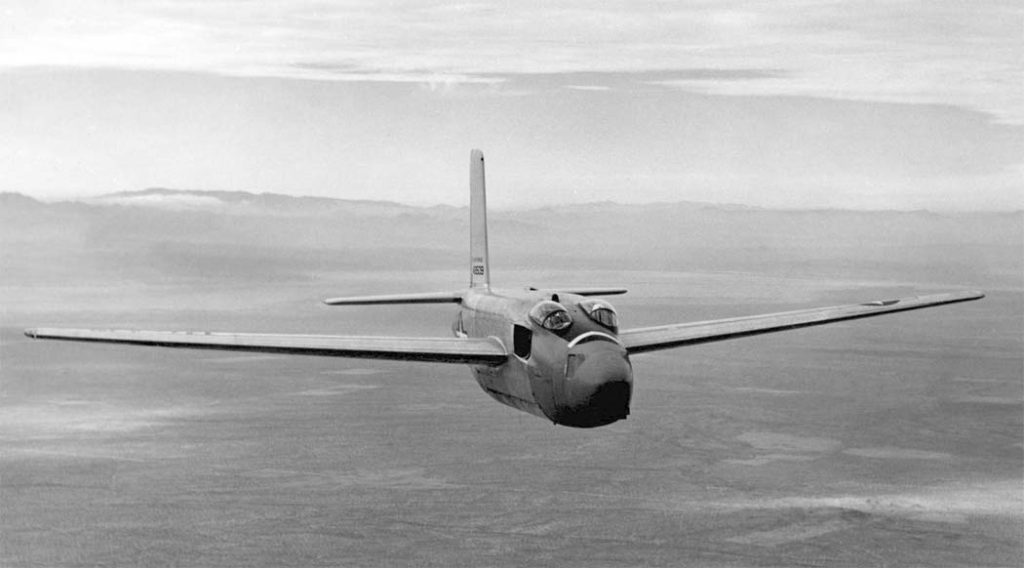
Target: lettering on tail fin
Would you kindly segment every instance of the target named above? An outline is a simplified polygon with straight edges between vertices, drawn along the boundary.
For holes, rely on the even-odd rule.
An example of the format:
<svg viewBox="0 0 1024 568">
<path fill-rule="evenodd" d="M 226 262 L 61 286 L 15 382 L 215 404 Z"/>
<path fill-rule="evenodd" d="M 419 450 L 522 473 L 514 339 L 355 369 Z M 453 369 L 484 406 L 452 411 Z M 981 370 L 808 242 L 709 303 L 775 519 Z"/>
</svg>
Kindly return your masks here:
<svg viewBox="0 0 1024 568">
<path fill-rule="evenodd" d="M 481 150 L 472 150 L 470 162 L 470 189 L 471 193 L 470 208 L 470 219 L 471 229 L 470 242 L 471 264 L 470 287 L 477 288 L 489 288 L 489 267 L 486 212 L 486 198 L 484 164 L 484 158 Z"/>
</svg>

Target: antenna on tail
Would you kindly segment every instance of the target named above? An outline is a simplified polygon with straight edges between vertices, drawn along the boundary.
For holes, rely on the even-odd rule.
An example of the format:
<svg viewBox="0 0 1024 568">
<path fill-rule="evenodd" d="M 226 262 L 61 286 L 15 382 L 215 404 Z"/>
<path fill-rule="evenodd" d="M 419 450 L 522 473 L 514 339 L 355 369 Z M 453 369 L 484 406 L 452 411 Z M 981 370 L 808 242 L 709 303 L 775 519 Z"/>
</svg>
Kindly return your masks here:
<svg viewBox="0 0 1024 568">
<path fill-rule="evenodd" d="M 480 150 L 475 149 L 471 151 L 470 166 L 470 223 L 471 227 L 470 244 L 471 259 L 470 264 L 471 270 L 470 287 L 489 289 L 490 285 L 487 233 L 485 176 L 484 169 L 484 157 Z"/>
</svg>

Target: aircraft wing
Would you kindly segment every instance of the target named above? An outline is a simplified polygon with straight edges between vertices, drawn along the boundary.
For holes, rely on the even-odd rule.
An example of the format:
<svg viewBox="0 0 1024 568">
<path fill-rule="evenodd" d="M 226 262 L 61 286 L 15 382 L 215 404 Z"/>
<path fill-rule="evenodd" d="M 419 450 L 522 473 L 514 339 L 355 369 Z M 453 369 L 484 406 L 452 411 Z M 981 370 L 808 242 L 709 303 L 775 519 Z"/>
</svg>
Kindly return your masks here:
<svg viewBox="0 0 1024 568">
<path fill-rule="evenodd" d="M 458 303 L 462 301 L 463 292 L 434 292 L 430 293 L 421 293 L 344 297 L 330 298 L 323 300 L 324 304 L 337 306 L 342 305 L 360 305 L 393 304 L 441 303 Z"/>
<path fill-rule="evenodd" d="M 793 311 L 744 317 L 625 330 L 619 333 L 619 338 L 630 354 L 724 340 L 819 325 L 979 299 L 984 297 L 984 293 L 972 291 L 939 294 Z"/>
<path fill-rule="evenodd" d="M 504 346 L 495 338 L 473 338 L 369 337 L 322 335 L 241 334 L 231 333 L 72 329 L 40 328 L 24 330 L 27 337 L 38 339 L 52 339 L 183 348 L 364 358 L 495 365 L 505 362 L 508 356 Z"/>
<path fill-rule="evenodd" d="M 619 287 L 583 287 L 561 288 L 546 288 L 528 287 L 527 290 L 532 291 L 540 291 L 546 293 L 551 293 L 572 294 L 586 296 L 621 295 L 627 293 L 627 289 Z"/>
<path fill-rule="evenodd" d="M 584 287 L 579 287 L 577 288 L 571 288 L 557 289 L 558 292 L 587 296 L 619 295 L 627 293 L 627 289 L 618 287 L 612 288 Z"/>
</svg>

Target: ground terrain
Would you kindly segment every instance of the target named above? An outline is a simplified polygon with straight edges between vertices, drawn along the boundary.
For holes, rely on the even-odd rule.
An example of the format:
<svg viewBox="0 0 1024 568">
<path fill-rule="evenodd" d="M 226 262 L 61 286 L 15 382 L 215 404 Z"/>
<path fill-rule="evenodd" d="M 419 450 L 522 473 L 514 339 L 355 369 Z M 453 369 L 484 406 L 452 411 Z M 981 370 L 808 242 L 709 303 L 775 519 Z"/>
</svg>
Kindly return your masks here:
<svg viewBox="0 0 1024 568">
<path fill-rule="evenodd" d="M 1019 566 L 1024 560 L 1022 318 L 1021 215 L 939 216 L 927 213 L 774 212 L 681 206 L 641 211 L 616 205 L 494 214 L 493 278 L 511 286 L 556 284 L 625 285 L 631 294 L 614 299 L 625 327 L 732 316 L 957 289 L 984 289 L 990 296 L 978 302 L 635 357 L 634 413 L 626 421 L 592 431 L 558 427 L 493 402 L 460 366 L 157 349 L 34 341 L 21 336 L 21 327 L 51 325 L 331 333 L 428 335 L 448 333 L 451 306 L 329 308 L 318 303 L 322 297 L 359 293 L 443 290 L 464 285 L 466 222 L 460 209 L 362 208 L 338 226 L 320 205 L 269 215 L 251 202 L 247 211 L 141 208 L 130 205 L 31 204 L 8 196 L 3 221 L 0 416 L 0 564 L 7 566 L 680 566 Z"/>
</svg>

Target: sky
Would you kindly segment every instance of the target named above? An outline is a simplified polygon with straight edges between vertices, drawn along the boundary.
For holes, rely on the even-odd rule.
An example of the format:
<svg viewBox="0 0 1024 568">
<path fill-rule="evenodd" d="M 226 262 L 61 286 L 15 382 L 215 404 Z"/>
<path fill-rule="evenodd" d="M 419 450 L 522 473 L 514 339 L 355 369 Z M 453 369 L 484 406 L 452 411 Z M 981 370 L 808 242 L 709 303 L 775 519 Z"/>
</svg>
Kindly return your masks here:
<svg viewBox="0 0 1024 568">
<path fill-rule="evenodd" d="M 0 188 L 51 201 L 154 187 L 245 191 L 387 200 L 419 205 L 468 203 L 468 150 L 481 147 L 487 157 L 489 204 L 507 208 L 609 200 L 628 204 L 687 200 L 782 208 L 1005 210 L 1024 208 L 1024 3 L 1008 1 L 804 1 L 438 2 L 187 0 L 5 1 L 0 13 Z"/>
</svg>

